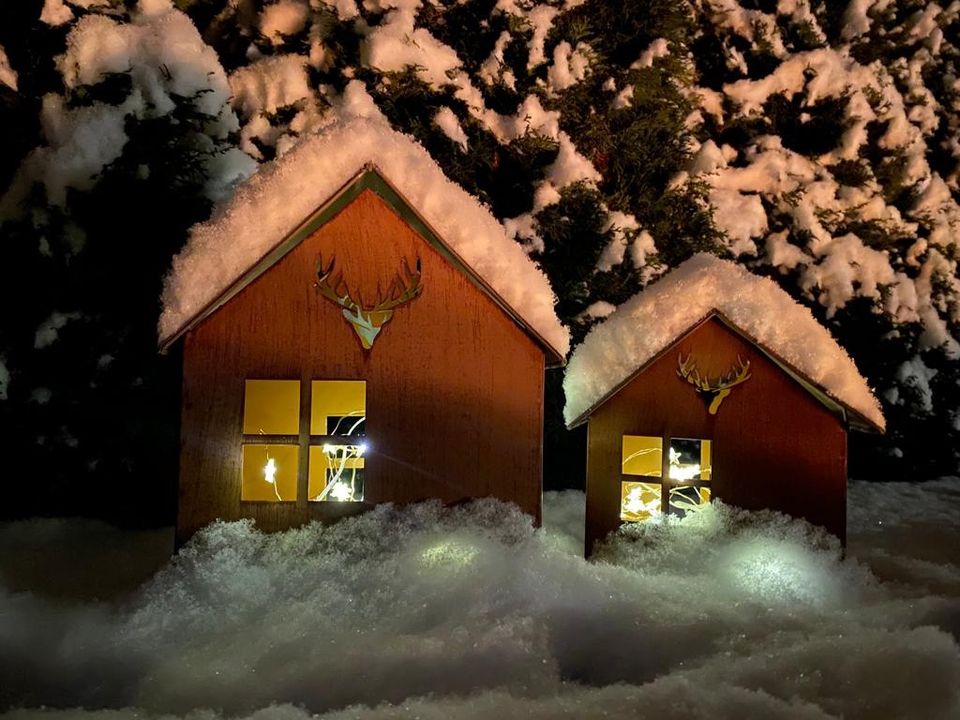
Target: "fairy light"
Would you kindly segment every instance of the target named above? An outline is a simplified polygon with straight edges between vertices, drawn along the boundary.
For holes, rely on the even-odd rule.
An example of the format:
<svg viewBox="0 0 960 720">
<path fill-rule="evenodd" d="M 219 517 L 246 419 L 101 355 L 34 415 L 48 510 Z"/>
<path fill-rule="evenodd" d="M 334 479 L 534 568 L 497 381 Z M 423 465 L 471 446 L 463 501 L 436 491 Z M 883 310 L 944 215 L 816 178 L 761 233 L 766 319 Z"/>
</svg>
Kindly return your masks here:
<svg viewBox="0 0 960 720">
<path fill-rule="evenodd" d="M 266 482 L 275 485 L 276 481 L 277 466 L 274 458 L 268 458 L 268 459 L 264 468 L 264 474 Z"/>
<path fill-rule="evenodd" d="M 669 473 L 670 478 L 674 480 L 682 481 L 694 479 L 700 476 L 701 472 L 701 466 L 699 463 L 685 464 L 681 464 L 681 455 L 675 448 L 671 447 L 669 451 L 670 464 Z"/>
<path fill-rule="evenodd" d="M 651 499 L 647 501 L 643 500 L 643 495 L 647 490 L 641 486 L 636 486 L 628 490 L 627 494 L 622 503 L 622 510 L 631 514 L 638 515 L 646 513 L 653 517 L 659 516 L 661 510 L 660 506 L 661 501 L 659 496 L 655 496 Z"/>
<path fill-rule="evenodd" d="M 279 469 L 274 458 L 270 457 L 269 451 L 266 452 L 267 460 L 264 469 L 264 480 L 273 487 L 277 500 L 282 501 L 276 481 L 276 475 Z"/>
<path fill-rule="evenodd" d="M 346 483 L 342 481 L 337 481 L 333 486 L 330 494 L 336 501 L 349 501 L 353 500 L 353 496 L 354 494 L 352 488 Z"/>
</svg>

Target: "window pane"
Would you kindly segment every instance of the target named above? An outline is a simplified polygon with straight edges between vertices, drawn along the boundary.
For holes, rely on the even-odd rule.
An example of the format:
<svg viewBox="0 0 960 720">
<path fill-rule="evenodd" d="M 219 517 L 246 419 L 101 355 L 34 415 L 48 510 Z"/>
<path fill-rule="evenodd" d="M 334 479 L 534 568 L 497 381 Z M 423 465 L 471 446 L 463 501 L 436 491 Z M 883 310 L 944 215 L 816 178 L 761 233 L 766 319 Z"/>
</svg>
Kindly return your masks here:
<svg viewBox="0 0 960 720">
<path fill-rule="evenodd" d="M 243 427 L 243 434 L 266 434 L 297 435 L 299 431 L 300 382 L 296 380 L 246 380 L 245 385 Z"/>
<path fill-rule="evenodd" d="M 645 521 L 657 517 L 661 514 L 661 485 L 657 483 L 651 483 L 624 481 L 621 485 L 621 509 L 620 514 L 621 520 L 632 522 Z"/>
<path fill-rule="evenodd" d="M 710 464 L 711 452 L 711 442 L 706 440 L 683 438 L 672 438 L 670 442 L 669 473 L 670 478 L 677 481 L 692 480 L 709 480 L 711 472 Z"/>
<path fill-rule="evenodd" d="M 662 450 L 663 442 L 661 437 L 624 435 L 622 439 L 622 474 L 637 475 L 653 477 L 661 477 L 662 467 Z"/>
<path fill-rule="evenodd" d="M 290 445 L 246 444 L 242 450 L 242 476 L 241 501 L 286 501 L 295 502 L 297 498 L 299 447 Z"/>
<path fill-rule="evenodd" d="M 678 515 L 682 517 L 688 513 L 700 511 L 710 503 L 710 489 L 707 487 L 689 487 L 672 488 L 669 495 L 669 506 L 671 514 Z"/>
<path fill-rule="evenodd" d="M 365 435 L 366 393 L 366 381 L 337 380 L 312 381 L 311 416 L 311 435 L 361 436 Z"/>
<path fill-rule="evenodd" d="M 364 472 L 365 461 L 363 455 L 367 446 L 360 445 L 327 445 L 310 447 L 308 482 L 308 499 L 312 502 L 328 501 L 341 502 L 358 502 L 364 499 Z"/>
</svg>

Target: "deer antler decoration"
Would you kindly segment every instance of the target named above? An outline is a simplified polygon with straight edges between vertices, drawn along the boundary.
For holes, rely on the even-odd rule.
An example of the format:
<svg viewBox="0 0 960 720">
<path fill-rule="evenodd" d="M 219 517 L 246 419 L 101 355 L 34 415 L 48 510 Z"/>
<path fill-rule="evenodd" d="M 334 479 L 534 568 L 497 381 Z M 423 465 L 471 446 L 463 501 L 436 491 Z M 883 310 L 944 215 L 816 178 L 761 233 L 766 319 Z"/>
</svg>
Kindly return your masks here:
<svg viewBox="0 0 960 720">
<path fill-rule="evenodd" d="M 751 377 L 749 360 L 745 361 L 738 355 L 737 362 L 729 372 L 715 379 L 711 379 L 705 376 L 701 376 L 691 355 L 685 360 L 678 354 L 678 364 L 677 375 L 693 385 L 697 392 L 706 396 L 709 400 L 708 412 L 713 416 L 717 413 L 722 402 L 731 392 L 732 388 L 746 381 Z"/>
<path fill-rule="evenodd" d="M 329 263 L 325 265 L 321 255 L 317 262 L 317 280 L 315 286 L 321 295 L 342 308 L 343 317 L 351 324 L 365 350 L 370 350 L 382 327 L 391 319 L 396 308 L 409 302 L 416 298 L 422 290 L 421 263 L 418 256 L 415 270 L 411 270 L 408 261 L 404 257 L 402 267 L 383 294 L 378 284 L 376 302 L 372 305 L 366 305 L 358 292 L 356 300 L 351 297 L 342 273 L 335 277 L 331 277 L 336 258 L 331 257 Z"/>
</svg>

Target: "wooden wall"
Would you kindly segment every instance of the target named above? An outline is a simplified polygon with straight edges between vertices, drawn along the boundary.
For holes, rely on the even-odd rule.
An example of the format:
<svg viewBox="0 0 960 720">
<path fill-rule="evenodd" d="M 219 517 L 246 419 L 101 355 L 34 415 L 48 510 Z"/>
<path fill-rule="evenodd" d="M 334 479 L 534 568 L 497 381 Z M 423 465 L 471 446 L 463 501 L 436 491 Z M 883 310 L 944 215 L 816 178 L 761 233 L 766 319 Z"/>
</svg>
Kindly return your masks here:
<svg viewBox="0 0 960 720">
<path fill-rule="evenodd" d="M 246 378 L 367 380 L 367 433 L 370 446 L 366 459 L 365 501 L 406 503 L 434 497 L 449 502 L 488 495 L 514 502 L 540 522 L 544 353 L 494 302 L 407 225 L 380 197 L 368 189 L 327 223 L 185 337 L 181 469 L 177 538 L 180 543 L 213 519 L 254 518 L 260 528 L 271 530 L 362 511 L 362 505 L 342 503 L 252 503 L 239 501 L 243 387 Z M 398 309 L 367 352 L 338 308 L 315 290 L 317 256 L 322 252 L 325 260 L 334 255 L 352 290 L 370 299 L 400 271 L 402 258 L 421 259 L 423 292 L 416 300 Z"/>
<path fill-rule="evenodd" d="M 846 432 L 840 421 L 763 353 L 714 317 L 685 336 L 591 415 L 589 420 L 586 534 L 586 550 L 589 555 L 595 543 L 619 526 L 621 438 L 625 434 L 712 439 L 712 486 L 714 496 L 746 509 L 773 509 L 809 520 L 845 540 L 846 514 Z M 716 415 L 709 415 L 704 401 L 687 382 L 677 375 L 678 355 L 692 354 L 701 372 L 713 377 L 726 373 L 739 357 L 751 362 L 752 377 L 725 397 Z"/>
</svg>

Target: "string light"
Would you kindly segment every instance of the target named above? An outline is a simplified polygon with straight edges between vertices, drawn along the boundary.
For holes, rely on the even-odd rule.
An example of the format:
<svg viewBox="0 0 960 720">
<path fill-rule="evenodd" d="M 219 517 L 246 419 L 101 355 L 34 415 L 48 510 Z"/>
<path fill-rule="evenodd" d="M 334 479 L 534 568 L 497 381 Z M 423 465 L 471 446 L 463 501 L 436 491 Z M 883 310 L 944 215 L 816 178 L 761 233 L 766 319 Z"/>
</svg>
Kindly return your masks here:
<svg viewBox="0 0 960 720">
<path fill-rule="evenodd" d="M 646 513 L 651 517 L 655 517 L 659 515 L 661 511 L 661 500 L 658 492 L 650 501 L 644 501 L 642 495 L 649 490 L 640 485 L 629 489 L 622 503 L 622 511 L 634 515 L 640 515 Z"/>
<path fill-rule="evenodd" d="M 271 484 L 275 484 L 276 480 L 277 465 L 273 458 L 268 458 L 267 462 L 264 468 L 264 474 L 266 482 Z"/>
<path fill-rule="evenodd" d="M 330 494 L 336 501 L 352 501 L 354 498 L 354 493 L 351 487 L 341 481 L 337 481 L 333 486 Z"/>
<path fill-rule="evenodd" d="M 279 492 L 276 481 L 276 474 L 278 470 L 278 467 L 274 458 L 270 457 L 269 451 L 266 451 L 267 461 L 264 467 L 264 475 L 265 481 L 273 487 L 276 496 L 278 500 L 282 501 L 282 498 Z"/>
</svg>

